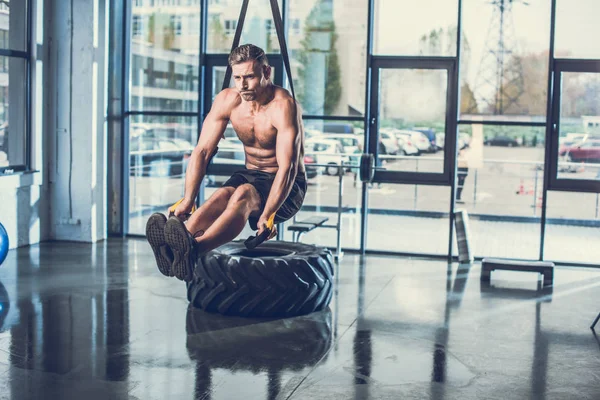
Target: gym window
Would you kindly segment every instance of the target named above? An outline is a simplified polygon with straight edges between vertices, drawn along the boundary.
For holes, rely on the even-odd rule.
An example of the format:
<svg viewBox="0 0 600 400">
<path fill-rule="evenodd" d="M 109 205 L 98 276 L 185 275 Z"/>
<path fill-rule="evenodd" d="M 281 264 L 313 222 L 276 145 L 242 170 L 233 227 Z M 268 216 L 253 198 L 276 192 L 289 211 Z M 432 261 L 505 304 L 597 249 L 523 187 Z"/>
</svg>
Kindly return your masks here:
<svg viewBox="0 0 600 400">
<path fill-rule="evenodd" d="M 28 23 L 29 1 L 22 0 L 13 2 L 0 2 L 0 174 L 7 174 L 28 169 L 30 145 L 29 134 L 30 97 L 29 89 L 30 53 L 28 46 L 30 35 Z"/>
</svg>

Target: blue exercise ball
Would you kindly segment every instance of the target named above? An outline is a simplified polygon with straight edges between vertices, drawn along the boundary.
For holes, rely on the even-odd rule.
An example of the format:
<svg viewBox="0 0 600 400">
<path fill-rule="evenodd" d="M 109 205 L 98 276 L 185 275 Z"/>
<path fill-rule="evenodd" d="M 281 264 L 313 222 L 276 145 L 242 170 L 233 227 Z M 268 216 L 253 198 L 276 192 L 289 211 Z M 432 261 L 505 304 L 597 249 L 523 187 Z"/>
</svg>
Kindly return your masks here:
<svg viewBox="0 0 600 400">
<path fill-rule="evenodd" d="M 8 235 L 3 225 L 0 222 L 0 265 L 3 263 L 8 253 L 9 247 L 9 240 Z"/>
</svg>

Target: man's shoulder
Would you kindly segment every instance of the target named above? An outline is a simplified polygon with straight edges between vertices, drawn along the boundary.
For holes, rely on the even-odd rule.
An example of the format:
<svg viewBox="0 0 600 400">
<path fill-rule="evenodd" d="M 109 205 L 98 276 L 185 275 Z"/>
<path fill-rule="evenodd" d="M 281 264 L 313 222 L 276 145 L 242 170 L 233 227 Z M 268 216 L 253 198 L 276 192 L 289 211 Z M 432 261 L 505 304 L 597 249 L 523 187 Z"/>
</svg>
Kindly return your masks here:
<svg viewBox="0 0 600 400">
<path fill-rule="evenodd" d="M 272 100 L 272 105 L 275 110 L 288 110 L 294 106 L 294 101 L 292 96 L 289 91 L 282 87 L 276 86 L 274 96 Z"/>
<path fill-rule="evenodd" d="M 241 97 L 238 91 L 234 88 L 226 88 L 221 91 L 218 96 L 222 98 L 224 102 L 228 102 L 235 103 L 241 101 Z"/>
</svg>

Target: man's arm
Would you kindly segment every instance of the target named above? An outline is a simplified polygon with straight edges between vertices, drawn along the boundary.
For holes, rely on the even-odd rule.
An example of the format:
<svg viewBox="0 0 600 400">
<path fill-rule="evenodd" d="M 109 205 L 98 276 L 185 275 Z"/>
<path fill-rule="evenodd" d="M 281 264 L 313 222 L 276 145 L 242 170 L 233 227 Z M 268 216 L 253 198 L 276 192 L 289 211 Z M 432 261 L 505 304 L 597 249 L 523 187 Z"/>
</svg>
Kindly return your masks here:
<svg viewBox="0 0 600 400">
<path fill-rule="evenodd" d="M 200 183 L 206 174 L 206 170 L 211 157 L 224 133 L 228 122 L 233 105 L 237 97 L 233 91 L 226 89 L 217 95 L 209 113 L 204 121 L 198 142 L 191 155 L 188 165 L 185 180 L 185 187 L 184 198 L 182 202 L 175 212 L 175 215 L 185 214 L 191 209 L 199 190 Z"/>
<path fill-rule="evenodd" d="M 297 174 L 299 160 L 301 141 L 301 135 L 298 122 L 299 118 L 295 103 L 291 98 L 280 102 L 275 110 L 272 120 L 274 126 L 277 130 L 276 149 L 276 158 L 278 165 L 278 169 L 263 212 L 258 222 L 259 234 L 263 232 L 263 227 L 271 215 L 277 212 L 288 196 L 290 192 Z"/>
</svg>

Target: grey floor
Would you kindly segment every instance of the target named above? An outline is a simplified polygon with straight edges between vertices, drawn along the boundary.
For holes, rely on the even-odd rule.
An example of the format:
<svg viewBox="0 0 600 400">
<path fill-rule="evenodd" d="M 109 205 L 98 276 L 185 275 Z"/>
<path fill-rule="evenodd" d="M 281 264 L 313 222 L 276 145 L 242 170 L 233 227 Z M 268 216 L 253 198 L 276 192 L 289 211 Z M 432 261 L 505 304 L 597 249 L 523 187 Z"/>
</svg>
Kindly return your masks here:
<svg viewBox="0 0 600 400">
<path fill-rule="evenodd" d="M 163 276 L 154 268 L 152 253 L 143 239 L 112 239 L 101 244 L 48 243 L 12 251 L 0 269 L 0 399 L 424 399 L 600 399 L 600 343 L 588 327 L 600 310 L 600 269 L 556 267 L 553 290 L 538 290 L 538 275 L 531 273 L 493 272 L 491 287 L 479 284 L 480 267 L 451 265 L 439 261 L 346 254 L 339 265 L 334 298 L 328 310 L 297 318 L 264 320 L 224 317 L 189 308 L 183 283 Z"/>
</svg>

